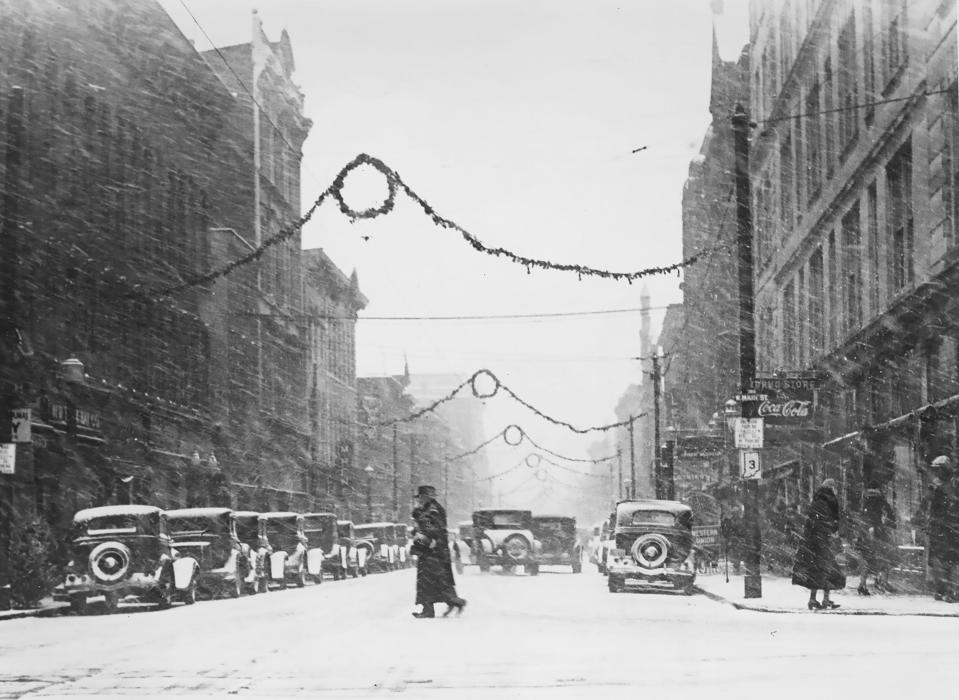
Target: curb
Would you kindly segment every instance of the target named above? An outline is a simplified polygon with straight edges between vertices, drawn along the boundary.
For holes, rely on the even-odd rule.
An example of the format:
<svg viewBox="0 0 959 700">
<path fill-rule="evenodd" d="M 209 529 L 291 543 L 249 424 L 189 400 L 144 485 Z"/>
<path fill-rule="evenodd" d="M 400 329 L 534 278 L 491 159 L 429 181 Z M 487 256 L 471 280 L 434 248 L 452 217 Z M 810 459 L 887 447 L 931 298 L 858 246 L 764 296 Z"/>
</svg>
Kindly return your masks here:
<svg viewBox="0 0 959 700">
<path fill-rule="evenodd" d="M 21 619 L 33 617 L 53 617 L 70 606 L 66 604 L 63 604 L 40 608 L 17 610 L 0 611 L 0 623 L 8 620 Z"/>
<path fill-rule="evenodd" d="M 791 608 L 779 608 L 758 604 L 741 603 L 704 589 L 698 586 L 694 586 L 694 591 L 703 595 L 713 601 L 728 604 L 738 610 L 765 613 L 794 614 L 837 615 L 854 616 L 880 616 L 915 617 L 959 618 L 959 612 L 954 613 L 889 611 L 876 609 L 858 610 L 847 609 L 843 610 L 819 611 L 798 610 Z"/>
</svg>

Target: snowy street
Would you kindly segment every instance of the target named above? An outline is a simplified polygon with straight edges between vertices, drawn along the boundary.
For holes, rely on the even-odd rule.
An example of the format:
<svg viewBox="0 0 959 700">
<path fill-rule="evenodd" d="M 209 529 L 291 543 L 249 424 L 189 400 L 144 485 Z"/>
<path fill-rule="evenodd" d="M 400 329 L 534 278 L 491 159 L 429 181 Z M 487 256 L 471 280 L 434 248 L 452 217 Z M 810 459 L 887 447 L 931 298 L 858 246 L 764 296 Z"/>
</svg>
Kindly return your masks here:
<svg viewBox="0 0 959 700">
<path fill-rule="evenodd" d="M 0 623 L 0 698 L 176 696 L 208 696 L 360 698 L 396 695 L 431 698 L 636 698 L 653 692 L 671 697 L 809 697 L 803 691 L 818 683 L 819 697 L 905 697 L 917 687 L 946 687 L 959 646 L 955 619 L 758 613 L 738 610 L 705 597 L 634 593 L 610 594 L 592 566 L 578 576 L 561 569 L 544 569 L 540 576 L 481 574 L 473 567 L 458 579 L 459 593 L 470 601 L 463 616 L 419 621 L 410 616 L 415 573 L 410 570 L 232 600 L 204 601 L 162 612 L 128 605 L 116 613 L 15 620 Z"/>
</svg>

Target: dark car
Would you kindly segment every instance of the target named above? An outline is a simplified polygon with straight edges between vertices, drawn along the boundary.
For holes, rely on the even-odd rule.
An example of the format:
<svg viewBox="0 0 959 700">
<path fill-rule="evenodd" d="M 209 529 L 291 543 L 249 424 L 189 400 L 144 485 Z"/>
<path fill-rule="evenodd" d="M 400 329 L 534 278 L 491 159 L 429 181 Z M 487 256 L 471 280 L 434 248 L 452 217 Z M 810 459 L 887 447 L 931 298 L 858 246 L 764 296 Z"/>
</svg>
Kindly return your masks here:
<svg viewBox="0 0 959 700">
<path fill-rule="evenodd" d="M 539 546 L 532 533 L 532 513 L 526 510 L 489 509 L 476 511 L 472 514 L 473 530 L 473 556 L 481 571 L 488 571 L 492 565 L 500 565 L 504 572 L 513 572 L 516 566 L 522 565 L 530 576 L 539 574 L 538 550 Z"/>
<path fill-rule="evenodd" d="M 578 537 L 575 518 L 569 516 L 547 515 L 534 515 L 532 519 L 532 530 L 534 538 L 540 543 L 541 549 L 538 555 L 539 565 L 555 565 L 570 566 L 573 573 L 580 573 L 582 569 L 582 550 Z"/>
<path fill-rule="evenodd" d="M 337 520 L 338 542 L 340 546 L 340 557 L 344 572 L 355 578 L 359 575 L 366 576 L 368 569 L 366 559 L 369 551 L 367 547 L 358 547 L 358 542 L 355 532 L 355 524 L 349 520 Z"/>
<path fill-rule="evenodd" d="M 607 561 L 608 585 L 610 592 L 618 592 L 628 588 L 661 589 L 691 593 L 696 574 L 693 560 L 693 514 L 690 507 L 680 502 L 663 500 L 627 500 L 617 503 L 613 525 L 614 547 L 609 551 Z"/>
<path fill-rule="evenodd" d="M 74 515 L 71 542 L 71 557 L 64 583 L 55 588 L 54 600 L 68 601 L 75 612 L 82 613 L 86 610 L 88 596 L 103 595 L 108 610 L 116 609 L 120 599 L 128 595 L 134 595 L 165 608 L 170 607 L 176 598 L 188 604 L 195 603 L 199 564 L 193 557 L 179 555 L 173 545 L 168 529 L 166 515 L 157 507 L 141 505 L 94 507 L 79 511 Z"/>
<path fill-rule="evenodd" d="M 321 583 L 323 574 L 327 572 L 331 574 L 335 580 L 340 578 L 338 567 L 338 551 L 336 523 L 337 519 L 336 515 L 332 513 L 305 513 L 303 517 L 303 531 L 306 538 L 307 556 L 307 571 L 316 583 Z"/>
<path fill-rule="evenodd" d="M 396 549 L 393 523 L 377 522 L 356 525 L 354 530 L 358 548 L 366 549 L 366 562 L 371 571 L 390 571 L 394 569 L 398 558 Z"/>
<path fill-rule="evenodd" d="M 191 508 L 166 511 L 168 526 L 175 547 L 180 554 L 191 556 L 199 563 L 198 589 L 211 596 L 224 592 L 233 597 L 239 597 L 253 581 L 255 573 L 238 537 L 232 510 L 227 508 Z"/>
<path fill-rule="evenodd" d="M 306 537 L 303 531 L 303 516 L 293 512 L 269 512 L 260 514 L 260 520 L 265 523 L 265 536 L 272 551 L 268 556 L 268 568 L 270 582 L 279 584 L 281 588 L 286 588 L 290 581 L 303 588 L 307 582 Z"/>
<path fill-rule="evenodd" d="M 243 555 L 247 558 L 251 573 L 247 587 L 248 593 L 269 592 L 268 564 L 268 558 L 272 551 L 266 535 L 265 522 L 261 521 L 259 512 L 251 511 L 234 511 L 232 515 Z"/>
</svg>

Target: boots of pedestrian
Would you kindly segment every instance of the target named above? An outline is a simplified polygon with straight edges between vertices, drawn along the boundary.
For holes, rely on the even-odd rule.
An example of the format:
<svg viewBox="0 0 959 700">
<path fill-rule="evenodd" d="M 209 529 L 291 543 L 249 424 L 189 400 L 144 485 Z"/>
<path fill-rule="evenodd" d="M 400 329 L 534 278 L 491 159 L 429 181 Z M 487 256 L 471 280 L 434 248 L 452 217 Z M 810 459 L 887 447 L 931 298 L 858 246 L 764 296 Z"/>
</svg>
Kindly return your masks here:
<svg viewBox="0 0 959 700">
<path fill-rule="evenodd" d="M 433 605 L 423 605 L 421 612 L 416 612 L 412 613 L 415 618 L 435 618 L 435 611 Z"/>
<path fill-rule="evenodd" d="M 444 617 L 448 616 L 455 608 L 457 615 L 461 614 L 467 602 L 464 598 L 455 598 L 447 603 L 448 607 L 444 614 Z"/>
</svg>

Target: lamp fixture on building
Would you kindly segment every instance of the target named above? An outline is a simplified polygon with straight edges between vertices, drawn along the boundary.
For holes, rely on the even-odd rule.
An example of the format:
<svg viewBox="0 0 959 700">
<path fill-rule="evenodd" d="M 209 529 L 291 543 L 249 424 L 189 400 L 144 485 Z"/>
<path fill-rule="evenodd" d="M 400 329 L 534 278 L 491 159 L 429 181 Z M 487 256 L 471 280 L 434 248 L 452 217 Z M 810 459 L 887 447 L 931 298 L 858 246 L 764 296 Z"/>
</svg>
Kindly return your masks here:
<svg viewBox="0 0 959 700">
<path fill-rule="evenodd" d="M 65 381 L 73 383 L 83 383 L 85 379 L 84 368 L 84 364 L 77 357 L 71 357 L 60 362 L 61 376 Z"/>
<path fill-rule="evenodd" d="M 198 450 L 195 449 L 191 456 L 191 462 L 194 467 L 198 467 L 201 463 L 201 458 Z"/>
<path fill-rule="evenodd" d="M 216 468 L 218 465 L 218 461 L 214 453 L 211 452 L 210 457 L 209 455 L 208 463 L 211 468 Z"/>
</svg>

